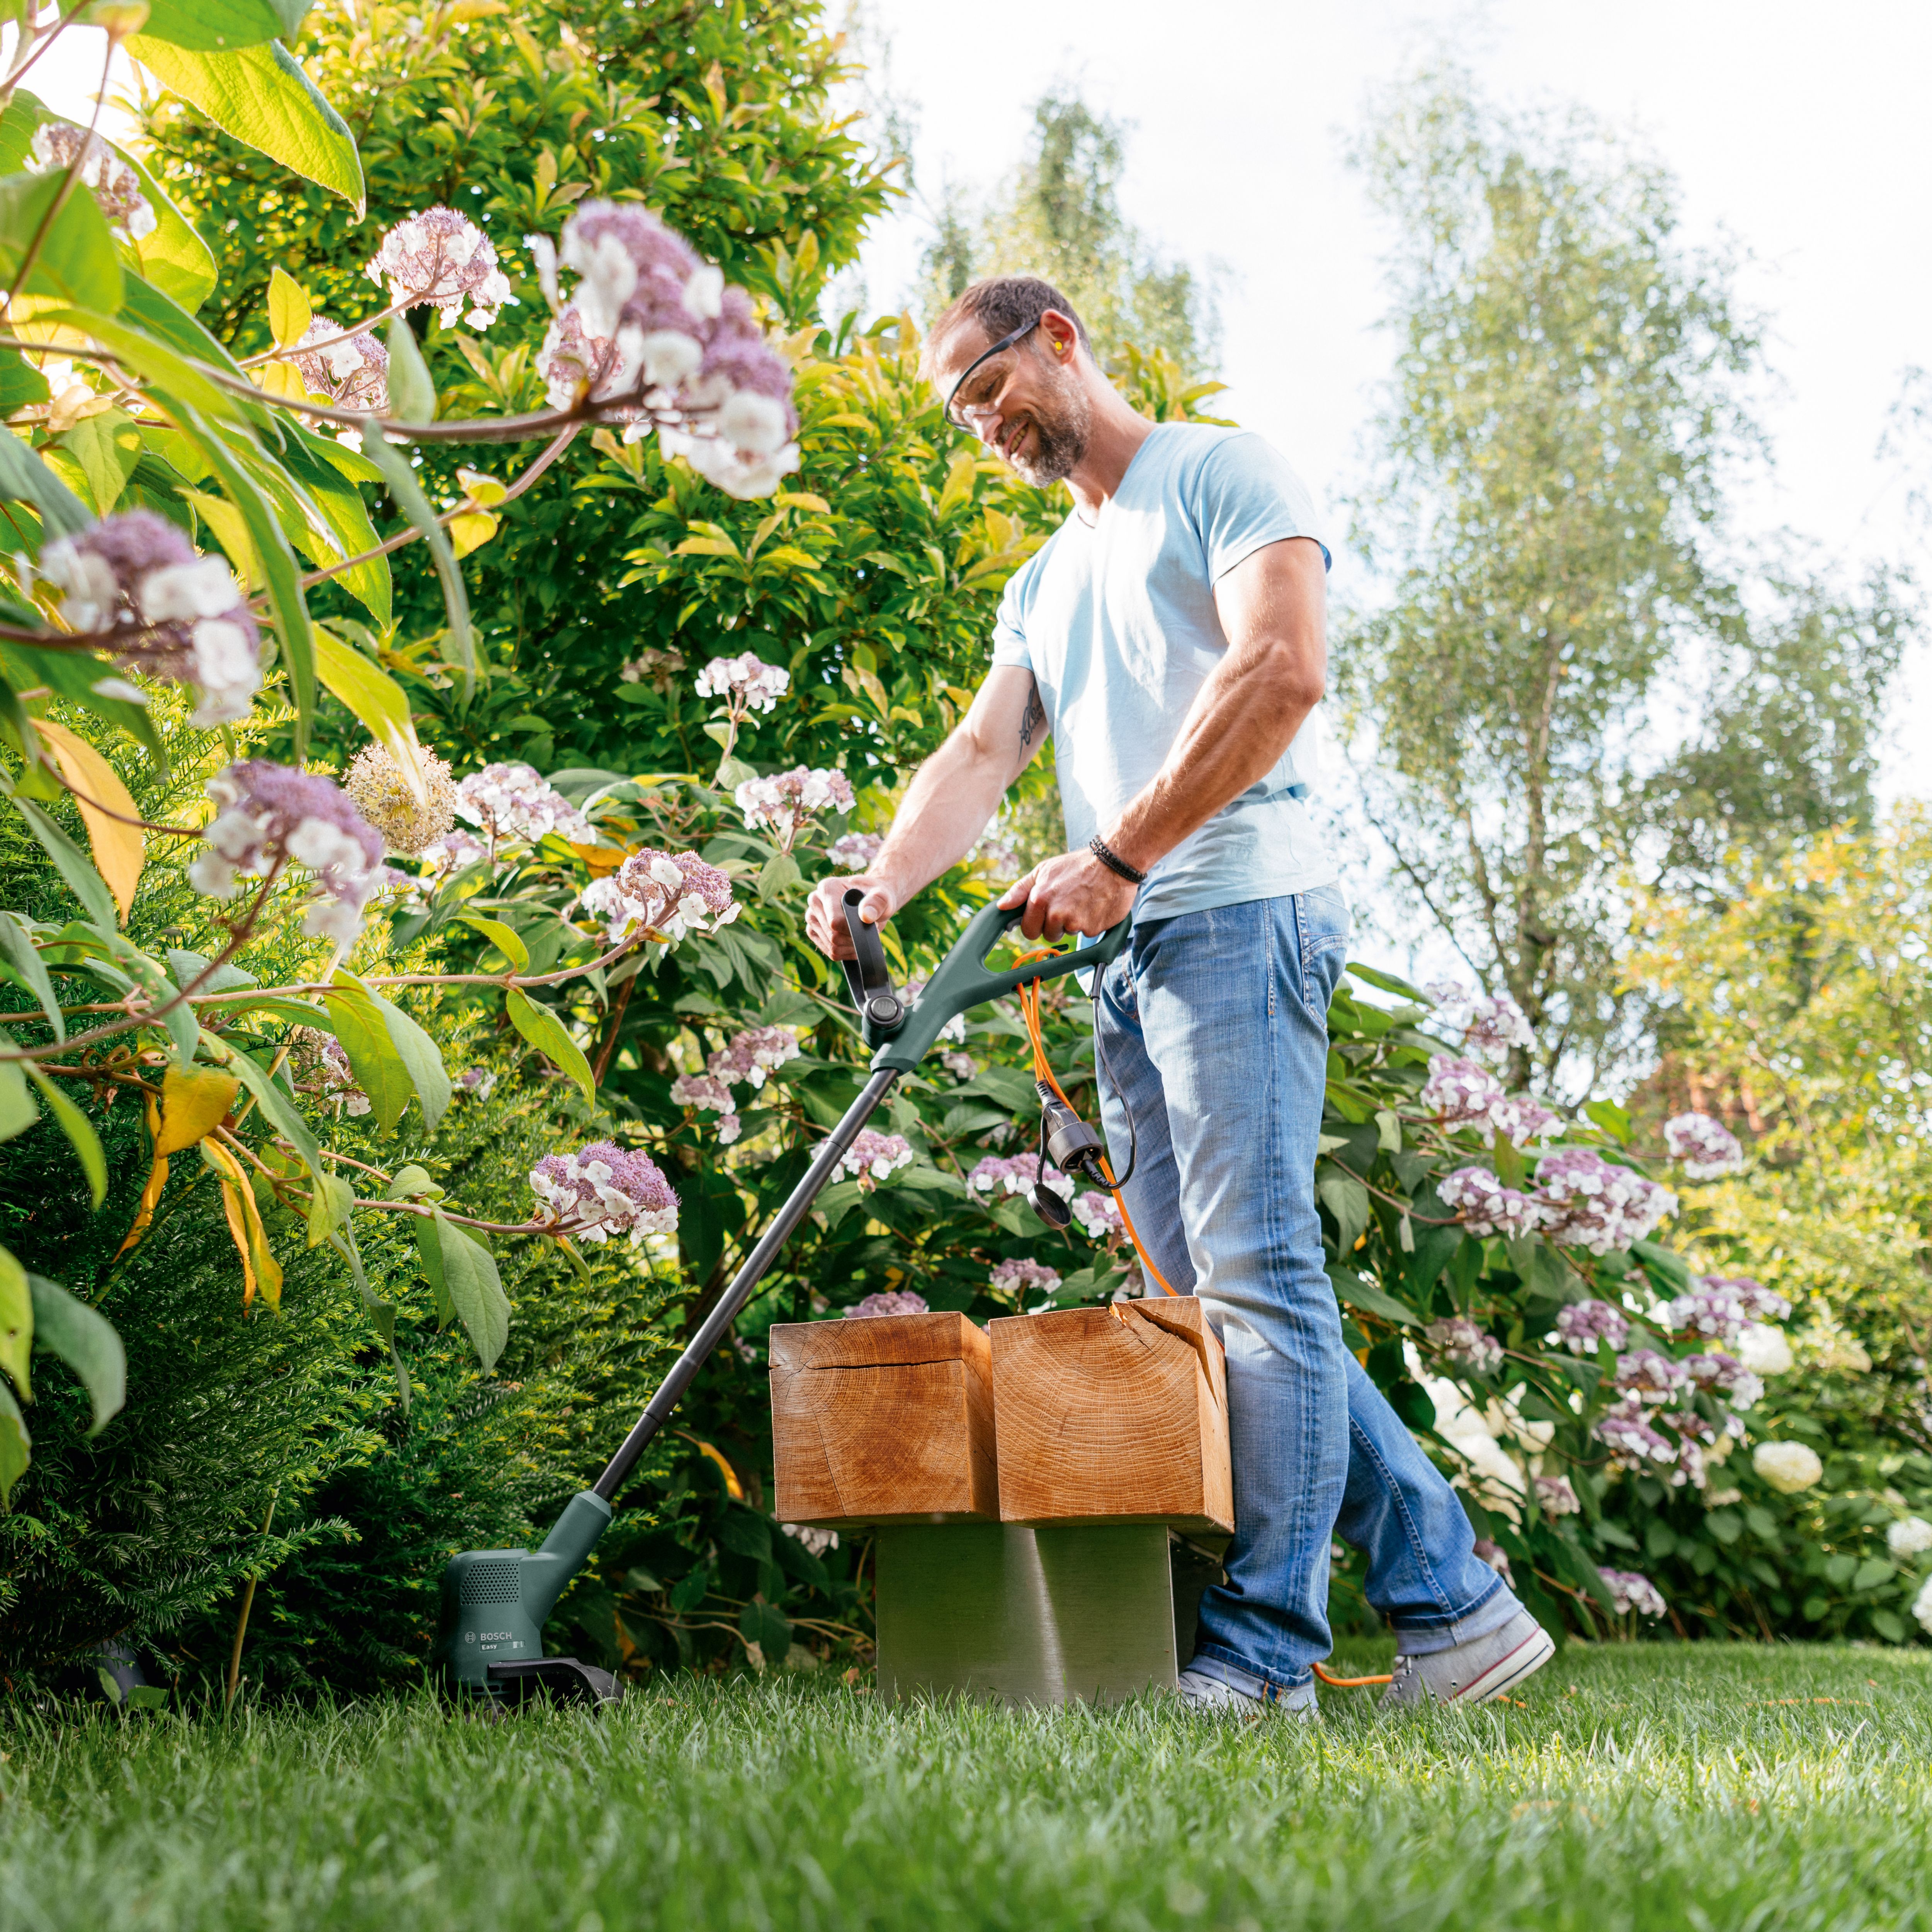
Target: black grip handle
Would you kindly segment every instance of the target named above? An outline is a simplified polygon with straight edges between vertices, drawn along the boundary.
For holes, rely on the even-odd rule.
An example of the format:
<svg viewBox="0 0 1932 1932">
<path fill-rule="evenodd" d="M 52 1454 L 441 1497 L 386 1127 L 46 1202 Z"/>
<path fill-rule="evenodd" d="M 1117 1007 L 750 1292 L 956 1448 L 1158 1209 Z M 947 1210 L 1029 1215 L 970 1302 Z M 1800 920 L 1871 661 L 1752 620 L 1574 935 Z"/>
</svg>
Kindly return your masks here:
<svg viewBox="0 0 1932 1932">
<path fill-rule="evenodd" d="M 903 1018 L 904 1005 L 892 992 L 889 966 L 878 928 L 860 918 L 859 908 L 866 896 L 863 888 L 848 888 L 843 896 L 844 916 L 856 958 L 842 962 L 852 1001 L 860 1016 L 880 1034 L 896 1029 Z"/>
</svg>

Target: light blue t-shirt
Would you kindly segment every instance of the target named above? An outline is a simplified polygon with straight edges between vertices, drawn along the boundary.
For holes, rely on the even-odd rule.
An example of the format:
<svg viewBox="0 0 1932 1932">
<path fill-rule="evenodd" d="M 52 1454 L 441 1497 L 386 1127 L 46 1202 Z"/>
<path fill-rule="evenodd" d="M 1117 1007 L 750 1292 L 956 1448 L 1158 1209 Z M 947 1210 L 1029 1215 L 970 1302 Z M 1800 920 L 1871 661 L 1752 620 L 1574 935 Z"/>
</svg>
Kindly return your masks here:
<svg viewBox="0 0 1932 1932">
<path fill-rule="evenodd" d="M 1204 424 L 1160 424 L 1139 447 L 1116 491 L 1090 526 L 1076 512 L 1008 584 L 997 616 L 992 662 L 1032 671 L 1052 731 L 1070 850 L 1083 848 L 1157 776 L 1200 687 L 1228 649 L 1212 596 L 1216 581 L 1262 547 L 1288 538 L 1319 538 L 1310 497 L 1288 464 L 1257 434 Z M 1334 884 L 1337 876 L 1297 790 L 1310 774 L 1290 749 L 1273 770 L 1198 828 L 1153 868 L 1135 903 L 1137 922 Z"/>
</svg>

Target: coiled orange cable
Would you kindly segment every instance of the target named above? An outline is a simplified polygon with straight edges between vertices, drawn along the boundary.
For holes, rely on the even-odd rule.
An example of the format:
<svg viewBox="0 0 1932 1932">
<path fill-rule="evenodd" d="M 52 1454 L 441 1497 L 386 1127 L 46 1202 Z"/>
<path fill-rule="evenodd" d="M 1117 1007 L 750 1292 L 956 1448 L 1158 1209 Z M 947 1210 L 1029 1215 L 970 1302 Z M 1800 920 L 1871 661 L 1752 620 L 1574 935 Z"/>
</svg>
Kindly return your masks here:
<svg viewBox="0 0 1932 1932">
<path fill-rule="evenodd" d="M 1042 981 L 1037 979 L 1021 985 L 1017 990 L 1032 1049 L 1034 1078 L 1046 1082 L 1063 1104 L 1073 1112 L 1048 1061 L 1043 1042 L 1040 1007 Z M 1166 1295 L 1177 1294 L 1150 1257 L 1138 1236 L 1105 1154 L 1100 1157 L 1101 1169 L 1136 1251 L 1145 1270 Z M 1022 965 L 1057 956 L 1055 948 L 1040 948 L 1020 956 L 1015 963 Z"/>
</svg>

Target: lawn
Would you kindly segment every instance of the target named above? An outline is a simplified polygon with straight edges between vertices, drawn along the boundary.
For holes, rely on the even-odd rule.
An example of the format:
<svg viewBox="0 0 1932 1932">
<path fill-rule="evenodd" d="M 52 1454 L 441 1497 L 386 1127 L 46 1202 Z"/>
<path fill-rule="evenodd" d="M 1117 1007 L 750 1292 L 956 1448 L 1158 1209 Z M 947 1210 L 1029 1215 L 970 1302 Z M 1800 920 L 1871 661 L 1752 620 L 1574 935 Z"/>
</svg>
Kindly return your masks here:
<svg viewBox="0 0 1932 1932">
<path fill-rule="evenodd" d="M 1364 1693 L 1328 1693 L 1324 1724 L 1201 1722 L 1163 1702 L 1046 1712 L 878 1702 L 834 1682 L 658 1684 L 602 1720 L 555 1714 L 491 1723 L 452 1719 L 429 1699 L 322 1713 L 238 1711 L 233 1720 L 28 1718 L 0 1735 L 0 1927 L 50 1928 L 487 1928 L 487 1932 L 620 1932 L 622 1928 L 1071 1927 L 1661 1928 L 1932 1926 L 1932 1654 L 1919 1651 L 1642 1646 L 1569 1649 L 1527 1688 L 1522 1705 L 1384 1720 Z"/>
</svg>

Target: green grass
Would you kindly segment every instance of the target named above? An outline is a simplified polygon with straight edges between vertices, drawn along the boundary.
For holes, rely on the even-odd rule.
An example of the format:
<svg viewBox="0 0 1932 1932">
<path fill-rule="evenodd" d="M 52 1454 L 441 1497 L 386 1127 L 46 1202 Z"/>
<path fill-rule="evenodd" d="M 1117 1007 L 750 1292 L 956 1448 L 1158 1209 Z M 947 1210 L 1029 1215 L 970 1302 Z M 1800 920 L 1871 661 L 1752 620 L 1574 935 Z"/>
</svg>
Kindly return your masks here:
<svg viewBox="0 0 1932 1932">
<path fill-rule="evenodd" d="M 603 1720 L 558 1714 L 491 1723 L 452 1718 L 428 1699 L 324 1713 L 238 1712 L 234 1721 L 38 1714 L 0 1730 L 0 1928 L 370 1929 L 370 1932 L 620 1932 L 647 1928 L 1290 1927 L 1588 1928 L 1932 1926 L 1932 1653 L 1696 1646 L 1570 1648 L 1527 1688 L 1522 1705 L 1383 1720 L 1364 1693 L 1328 1693 L 1324 1724 L 1204 1723 L 1155 1701 L 1102 1712 L 879 1702 L 833 1684 L 656 1684 Z"/>
</svg>

